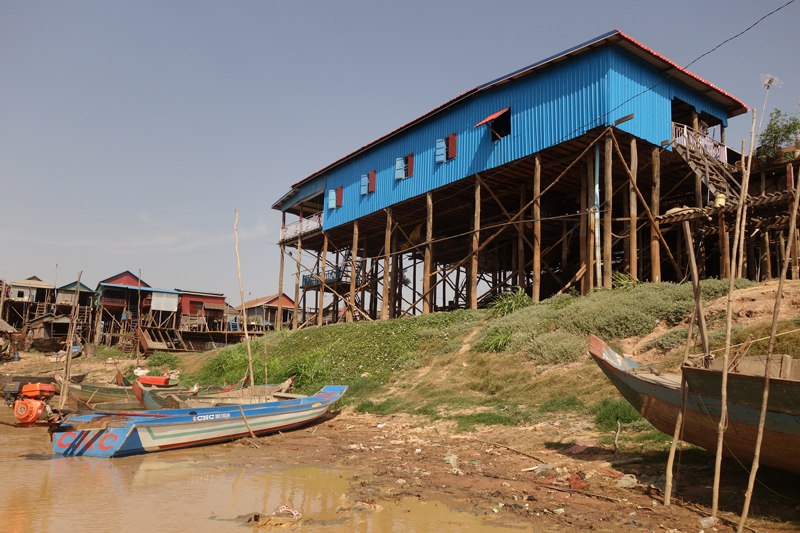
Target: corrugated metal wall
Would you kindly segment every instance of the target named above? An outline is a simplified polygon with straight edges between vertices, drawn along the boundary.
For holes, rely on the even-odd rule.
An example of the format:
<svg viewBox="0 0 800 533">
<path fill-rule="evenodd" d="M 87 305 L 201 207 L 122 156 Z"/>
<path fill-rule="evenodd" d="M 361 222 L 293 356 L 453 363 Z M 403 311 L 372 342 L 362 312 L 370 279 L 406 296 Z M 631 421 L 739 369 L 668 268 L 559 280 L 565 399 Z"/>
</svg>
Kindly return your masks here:
<svg viewBox="0 0 800 533">
<path fill-rule="evenodd" d="M 483 172 L 581 135 L 593 127 L 610 124 L 618 118 L 635 112 L 635 119 L 620 125 L 622 129 L 654 144 L 671 138 L 671 99 L 677 97 L 725 121 L 726 113 L 723 107 L 673 79 L 666 80 L 655 89 L 623 103 L 665 78 L 653 66 L 616 46 L 608 46 L 586 52 L 523 77 L 488 89 L 448 110 L 377 146 L 355 159 L 333 170 L 325 176 L 327 191 L 343 186 L 343 202 L 340 208 L 324 210 L 323 229 L 329 229 L 479 172 Z M 485 126 L 475 128 L 474 124 L 507 107 L 511 108 L 511 134 L 497 141 L 491 141 L 491 131 Z M 458 134 L 458 156 L 440 165 L 435 162 L 436 141 L 454 133 Z M 413 177 L 402 180 L 394 178 L 395 160 L 412 152 L 415 154 Z M 376 192 L 360 195 L 360 177 L 373 170 L 377 172 Z"/>
</svg>

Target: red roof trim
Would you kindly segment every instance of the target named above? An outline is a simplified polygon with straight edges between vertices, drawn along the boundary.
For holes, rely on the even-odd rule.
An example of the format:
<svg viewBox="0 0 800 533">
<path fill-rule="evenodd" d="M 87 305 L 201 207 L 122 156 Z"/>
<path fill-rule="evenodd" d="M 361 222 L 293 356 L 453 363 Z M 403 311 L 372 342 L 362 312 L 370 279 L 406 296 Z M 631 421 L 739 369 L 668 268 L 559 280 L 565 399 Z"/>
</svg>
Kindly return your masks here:
<svg viewBox="0 0 800 533">
<path fill-rule="evenodd" d="M 474 127 L 478 127 L 487 123 L 493 120 L 501 115 L 510 109 L 510 107 L 506 107 L 506 108 L 502 110 L 490 115 L 486 118 L 474 126 Z"/>
</svg>

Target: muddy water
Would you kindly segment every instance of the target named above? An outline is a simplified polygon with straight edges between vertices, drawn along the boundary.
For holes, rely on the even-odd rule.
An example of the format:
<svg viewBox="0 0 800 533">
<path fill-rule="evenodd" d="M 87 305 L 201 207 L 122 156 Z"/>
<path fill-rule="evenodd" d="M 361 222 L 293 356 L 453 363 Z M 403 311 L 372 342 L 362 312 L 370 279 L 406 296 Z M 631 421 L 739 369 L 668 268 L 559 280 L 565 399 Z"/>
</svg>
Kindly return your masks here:
<svg viewBox="0 0 800 533">
<path fill-rule="evenodd" d="M 303 514 L 302 531 L 348 532 L 433 531 L 440 533 L 469 529 L 496 530 L 476 517 L 451 510 L 440 504 L 409 499 L 401 502 L 378 502 L 385 509 L 381 512 L 359 511 L 336 512 L 344 504 L 343 495 L 347 492 L 349 471 L 278 464 L 240 465 L 235 447 L 213 446 L 109 460 L 105 459 L 57 456 L 52 454 L 48 436 L 43 429 L 14 429 L 0 424 L 0 531 L 10 533 L 60 531 L 145 531 L 240 532 L 254 529 L 233 520 L 238 516 L 254 512 L 269 514 L 281 504 L 294 508 Z"/>
</svg>

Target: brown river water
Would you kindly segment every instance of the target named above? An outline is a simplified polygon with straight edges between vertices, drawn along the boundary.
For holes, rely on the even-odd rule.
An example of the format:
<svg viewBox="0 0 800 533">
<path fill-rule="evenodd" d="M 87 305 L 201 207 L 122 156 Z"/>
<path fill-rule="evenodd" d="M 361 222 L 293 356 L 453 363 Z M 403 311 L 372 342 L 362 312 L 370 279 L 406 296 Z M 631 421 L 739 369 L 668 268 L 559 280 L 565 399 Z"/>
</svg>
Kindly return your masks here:
<svg viewBox="0 0 800 533">
<path fill-rule="evenodd" d="M 219 445 L 115 459 L 64 457 L 52 454 L 48 435 L 43 428 L 21 429 L 0 425 L 0 470 L 3 479 L 0 494 L 0 532 L 113 531 L 227 532 L 289 530 L 299 529 L 310 532 L 443 532 L 470 530 L 501 531 L 466 513 L 458 513 L 441 504 L 410 499 L 379 503 L 381 511 L 342 511 L 352 472 L 313 467 L 243 465 L 240 461 L 233 462 L 237 449 Z M 255 512 L 267 515 L 281 505 L 292 507 L 304 515 L 301 523 L 276 528 L 257 528 L 235 521 L 236 517 Z"/>
</svg>

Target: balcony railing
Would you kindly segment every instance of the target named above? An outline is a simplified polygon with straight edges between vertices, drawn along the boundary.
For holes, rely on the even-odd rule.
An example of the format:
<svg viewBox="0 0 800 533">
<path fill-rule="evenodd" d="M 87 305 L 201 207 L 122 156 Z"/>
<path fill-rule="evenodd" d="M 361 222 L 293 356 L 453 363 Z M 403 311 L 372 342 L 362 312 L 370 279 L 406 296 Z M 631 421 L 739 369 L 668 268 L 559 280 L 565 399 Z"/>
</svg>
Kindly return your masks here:
<svg viewBox="0 0 800 533">
<path fill-rule="evenodd" d="M 318 229 L 322 227 L 322 211 L 306 218 L 301 218 L 300 220 L 284 226 L 281 231 L 281 240 L 289 239 Z"/>
<path fill-rule="evenodd" d="M 105 306 L 122 306 L 127 307 L 127 300 L 123 298 L 117 298 L 103 297 L 101 300 L 101 304 Z"/>
<path fill-rule="evenodd" d="M 693 129 L 685 125 L 672 122 L 672 132 L 674 143 L 686 146 L 692 150 L 698 150 L 703 149 L 721 162 L 727 163 L 727 147 L 723 144 L 715 140 L 706 134 Z"/>
<path fill-rule="evenodd" d="M 349 276 L 346 276 L 344 268 L 340 267 L 336 267 L 325 272 L 325 283 L 329 284 L 337 282 L 349 282 Z M 320 281 L 318 278 L 322 276 L 320 271 L 315 271 L 314 274 L 303 275 L 302 280 L 301 287 L 311 287 L 320 285 Z M 361 276 L 356 276 L 356 283 L 360 285 L 361 283 Z"/>
</svg>

